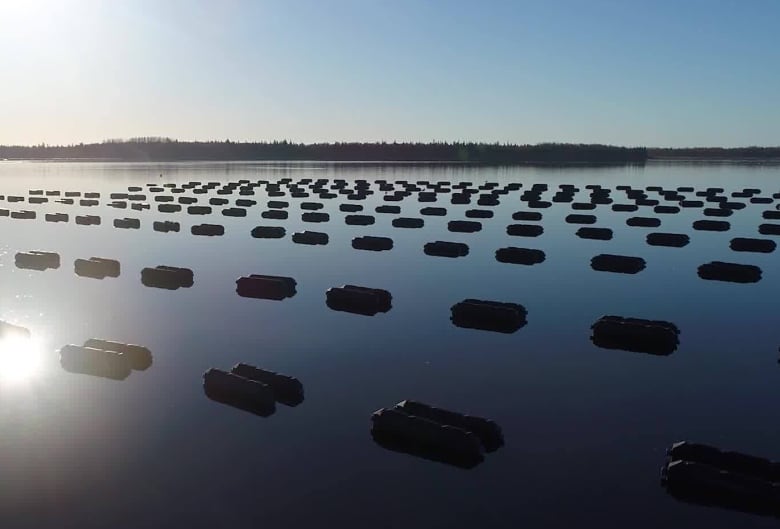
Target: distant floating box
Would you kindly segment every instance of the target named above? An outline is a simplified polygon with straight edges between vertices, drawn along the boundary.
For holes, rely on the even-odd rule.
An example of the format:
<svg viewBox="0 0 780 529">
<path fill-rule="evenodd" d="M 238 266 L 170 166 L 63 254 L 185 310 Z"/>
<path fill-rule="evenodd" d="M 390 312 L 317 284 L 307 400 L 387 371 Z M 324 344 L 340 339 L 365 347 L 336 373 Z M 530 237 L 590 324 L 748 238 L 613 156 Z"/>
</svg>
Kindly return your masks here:
<svg viewBox="0 0 780 529">
<path fill-rule="evenodd" d="M 413 401 L 404 401 L 391 408 L 382 408 L 373 413 L 371 419 L 371 435 L 377 443 L 385 448 L 464 468 L 472 468 L 483 461 L 485 452 L 493 451 L 504 444 L 503 435 L 500 428 L 493 421 L 461 414 Z"/>
<path fill-rule="evenodd" d="M 362 315 L 373 316 L 381 312 L 388 312 L 392 307 L 392 295 L 386 290 L 350 285 L 345 285 L 341 287 L 334 287 L 327 290 L 326 295 L 326 303 L 329 308 L 336 311 L 348 312 Z"/>
<path fill-rule="evenodd" d="M 651 233 L 646 236 L 646 244 L 653 246 L 660 246 L 680 248 L 689 244 L 690 238 L 687 234 L 663 233 Z"/>
<path fill-rule="evenodd" d="M 451 258 L 464 257 L 469 254 L 469 246 L 464 243 L 441 241 L 437 241 L 433 242 L 427 243 L 424 246 L 424 254 L 431 256 L 446 257 Z"/>
<path fill-rule="evenodd" d="M 293 297 L 296 293 L 296 282 L 293 278 L 287 277 L 254 274 L 249 276 L 239 278 L 236 282 L 236 291 L 239 296 L 259 299 L 282 300 L 289 297 Z"/>
<path fill-rule="evenodd" d="M 236 374 L 212 368 L 205 372 L 203 376 L 203 383 L 204 391 L 209 398 L 262 416 L 269 416 L 275 412 L 275 399 L 272 389 L 266 384 L 246 378 Z"/>
<path fill-rule="evenodd" d="M 141 278 L 142 284 L 149 287 L 160 288 L 171 290 L 175 290 L 179 288 L 188 288 L 193 286 L 194 282 L 194 273 L 189 269 L 160 265 L 154 268 L 144 268 L 141 272 Z"/>
<path fill-rule="evenodd" d="M 99 279 L 110 277 L 115 278 L 120 276 L 120 263 L 116 260 L 92 257 L 88 260 L 82 259 L 77 259 L 74 263 L 74 271 L 78 276 Z"/>
<path fill-rule="evenodd" d="M 82 346 L 66 345 L 60 349 L 60 363 L 65 370 L 73 373 L 90 375 L 119 380 L 127 378 L 132 371 L 127 357 L 122 353 Z"/>
<path fill-rule="evenodd" d="M 591 258 L 591 269 L 599 271 L 629 274 L 635 274 L 640 272 L 645 269 L 646 264 L 644 259 L 637 257 L 617 255 L 607 254 L 601 254 Z"/>
<path fill-rule="evenodd" d="M 591 341 L 598 347 L 610 349 L 617 349 L 661 355 L 668 355 L 675 351 L 679 344 L 679 330 L 673 323 L 657 320 L 648 320 L 636 318 L 627 318 L 616 316 L 604 316 L 592 325 L 592 332 Z"/>
<path fill-rule="evenodd" d="M 540 264 L 545 261 L 546 257 L 545 253 L 543 251 L 536 249 L 509 247 L 497 249 L 495 253 L 495 258 L 498 262 L 515 264 L 530 265 Z"/>
<path fill-rule="evenodd" d="M 526 325 L 527 310 L 520 304 L 472 299 L 467 299 L 456 304 L 451 307 L 451 320 L 453 324 L 459 327 L 507 333 L 512 333 Z"/>
<path fill-rule="evenodd" d="M 28 269 L 42 271 L 49 269 L 56 269 L 60 267 L 60 255 L 54 252 L 32 251 L 28 252 L 19 252 L 15 254 L 15 267 L 22 269 Z"/>
<path fill-rule="evenodd" d="M 710 280 L 739 283 L 755 283 L 760 281 L 762 277 L 762 269 L 756 266 L 751 265 L 714 261 L 702 265 L 698 267 L 698 273 L 699 277 L 706 280 Z"/>
<path fill-rule="evenodd" d="M 352 241 L 352 246 L 354 249 L 374 251 L 388 251 L 392 249 L 394 245 L 393 239 L 386 237 L 362 236 L 364 237 L 355 237 Z"/>
<path fill-rule="evenodd" d="M 268 385 L 272 390 L 275 400 L 280 403 L 290 406 L 296 406 L 304 401 L 304 389 L 302 383 L 296 378 L 243 363 L 239 363 L 231 369 L 231 373 L 235 374 L 248 379 Z"/>
<path fill-rule="evenodd" d="M 152 352 L 146 347 L 134 344 L 127 344 L 110 340 L 98 339 L 89 339 L 84 343 L 84 347 L 119 353 L 123 355 L 131 369 L 140 371 L 148 369 L 152 364 Z"/>
<path fill-rule="evenodd" d="M 613 233 L 611 229 L 607 228 L 582 227 L 577 230 L 576 235 L 581 238 L 585 239 L 602 240 L 611 240 L 613 237 Z"/>
<path fill-rule="evenodd" d="M 224 226 L 216 224 L 202 224 L 198 225 L 192 225 L 191 230 L 192 235 L 203 236 L 220 236 L 224 235 L 225 231 Z"/>
<path fill-rule="evenodd" d="M 329 241 L 329 237 L 327 233 L 307 231 L 293 233 L 292 241 L 297 244 L 314 245 L 327 245 Z"/>
<path fill-rule="evenodd" d="M 776 248 L 776 244 L 774 241 L 767 239 L 743 238 L 735 238 L 730 241 L 730 248 L 734 251 L 743 252 L 772 253 Z"/>
</svg>

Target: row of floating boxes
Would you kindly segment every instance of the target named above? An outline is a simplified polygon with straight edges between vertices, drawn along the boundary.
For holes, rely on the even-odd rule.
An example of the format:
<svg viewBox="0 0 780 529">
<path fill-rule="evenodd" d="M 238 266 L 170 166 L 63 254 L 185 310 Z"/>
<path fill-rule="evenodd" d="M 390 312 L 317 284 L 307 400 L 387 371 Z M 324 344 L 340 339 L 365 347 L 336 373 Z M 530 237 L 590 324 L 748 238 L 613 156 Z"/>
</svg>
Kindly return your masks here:
<svg viewBox="0 0 780 529">
<path fill-rule="evenodd" d="M 756 283 L 762 279 L 762 269 L 754 265 L 715 261 L 699 265 L 697 272 L 701 279 L 740 283 Z M 144 268 L 141 272 L 142 283 L 146 286 L 169 289 L 188 288 L 194 285 L 194 274 L 191 269 L 162 265 Z M 591 259 L 590 267 L 596 271 L 636 275 L 646 268 L 646 261 L 639 257 L 609 254 L 598 254 Z M 121 269 L 120 261 L 92 256 L 88 259 L 77 259 L 74 263 L 74 271 L 78 276 L 99 279 L 119 277 Z M 60 255 L 54 252 L 29 251 L 15 253 L 15 267 L 22 269 L 42 271 L 60 268 Z M 507 247 L 496 250 L 495 258 L 498 262 L 530 266 L 544 262 L 547 256 L 542 250 L 528 248 Z M 465 243 L 437 241 L 424 245 L 425 255 L 455 258 L 468 255 L 469 249 Z M 733 239 L 731 248 L 737 251 L 772 252 L 775 248 L 775 242 L 750 239 Z M 392 240 L 387 238 L 363 237 L 353 241 L 353 247 L 362 249 L 379 251 L 392 248 Z M 278 276 L 253 275 L 239 279 L 237 292 L 244 297 L 264 297 L 251 295 L 249 290 L 241 285 L 264 278 L 273 278 L 281 284 L 295 284 L 295 279 Z M 322 244 L 321 240 L 309 234 L 306 244 Z M 277 299 L 292 297 L 295 293 L 294 287 L 289 294 Z"/>
<path fill-rule="evenodd" d="M 362 211 L 362 206 L 351 204 L 341 204 L 340 211 L 347 214 L 344 218 L 346 225 L 374 225 L 376 217 Z M 267 209 L 261 213 L 261 217 L 266 219 L 285 220 L 289 218 L 289 212 L 285 209 L 290 203 L 270 201 Z M 729 231 L 730 223 L 726 221 L 717 221 L 703 219 L 694 222 L 692 226 L 695 230 L 708 231 Z M 635 216 L 626 219 L 626 225 L 633 227 L 660 227 L 662 220 L 657 217 L 649 217 Z M 598 220 L 597 215 L 585 213 L 571 213 L 565 217 L 564 222 L 571 224 L 595 224 Z M 300 215 L 303 222 L 321 223 L 330 221 L 330 213 L 318 211 L 305 211 Z M 6 208 L 0 208 L 0 216 L 18 219 L 37 219 L 37 213 L 32 210 L 13 211 Z M 422 228 L 425 219 L 417 217 L 398 217 L 393 220 L 395 227 Z M 512 214 L 512 219 L 520 221 L 542 221 L 543 215 L 536 211 L 518 211 Z M 486 209 L 469 209 L 464 212 L 465 217 L 473 219 L 494 219 L 494 211 Z M 419 210 L 419 215 L 433 217 L 443 217 L 447 215 L 447 209 L 442 207 L 427 207 Z M 244 207 L 230 207 L 221 210 L 221 215 L 229 217 L 247 217 L 248 209 Z M 213 214 L 212 206 L 193 206 L 188 207 L 184 212 L 190 215 L 199 216 Z M 401 207 L 384 205 L 375 207 L 375 214 L 401 215 Z M 44 217 L 47 222 L 69 222 L 69 213 L 46 213 Z M 97 215 L 81 215 L 74 217 L 77 224 L 92 223 L 101 224 L 101 217 Z M 716 217 L 729 217 L 732 210 L 707 208 L 703 212 L 705 216 Z M 157 210 L 162 213 L 174 213 L 183 212 L 182 206 L 178 204 L 160 204 Z M 762 218 L 768 220 L 780 220 L 780 210 L 763 210 Z M 320 203 L 302 203 L 302 209 L 317 210 L 324 206 Z M 114 227 L 126 227 L 117 224 L 117 220 L 121 223 L 139 219 L 125 218 L 115 220 Z M 621 206 L 617 211 L 636 211 L 636 209 Z M 671 213 L 672 211 L 663 210 L 656 213 Z M 479 222 L 471 220 L 473 226 L 477 226 Z M 142 210 L 150 207 L 139 207 L 134 209 Z M 456 223 L 470 221 L 450 221 Z"/>
<path fill-rule="evenodd" d="M 662 469 L 662 484 L 670 494 L 682 500 L 774 516 L 780 515 L 780 464 L 767 459 L 688 442 L 679 442 L 669 447 L 667 460 Z M 381 408 L 371 415 L 371 436 L 383 448 L 469 469 L 481 463 L 487 453 L 494 452 L 504 445 L 504 437 L 500 427 L 492 420 L 462 414 L 407 399 L 390 408 Z M 204 392 L 210 399 L 263 416 L 274 414 L 277 402 L 295 407 L 304 401 L 303 385 L 297 378 L 241 363 L 229 370 L 209 369 L 203 376 Z M 123 380 L 134 370 L 146 370 L 152 363 L 152 353 L 145 347 L 106 340 L 90 339 L 83 346 L 67 345 L 60 349 L 60 363 L 69 372 Z M 679 330 L 667 322 L 605 316 L 594 324 L 594 333 L 614 343 L 628 340 L 642 347 L 666 348 L 676 341 Z M 12 334 L 29 337 L 28 329 L 0 321 L 0 339 Z"/>
<path fill-rule="evenodd" d="M 216 190 L 216 194 L 229 195 L 237 191 L 242 195 L 254 195 L 255 189 L 264 188 L 269 196 L 285 196 L 285 188 L 294 198 L 304 198 L 310 195 L 307 190 L 330 198 L 342 194 L 352 197 L 368 196 L 374 193 L 372 186 L 382 192 L 405 196 L 417 193 L 419 201 L 433 201 L 438 194 L 469 195 L 482 193 L 479 198 L 497 197 L 522 190 L 522 183 L 513 183 L 503 186 L 487 184 L 474 188 L 469 181 L 453 184 L 442 182 L 435 184 L 421 181 L 419 185 L 406 182 L 396 184 L 380 180 L 375 181 L 375 185 L 367 181 L 356 181 L 352 188 L 343 180 L 326 187 L 327 180 L 302 186 L 291 182 L 283 183 L 230 183 L 222 185 L 196 185 L 168 186 L 171 194 L 183 193 L 190 190 L 195 194 L 203 194 Z M 641 201 L 651 201 L 646 192 L 656 192 L 667 201 L 682 202 L 690 201 L 683 193 L 692 193 L 696 189 L 689 187 L 667 190 L 659 186 L 649 186 L 645 189 L 617 185 L 616 190 L 624 192 L 628 198 Z M 756 204 L 767 204 L 780 197 L 780 193 L 776 193 L 771 197 L 759 196 L 761 191 L 756 189 L 731 192 L 731 198 L 745 198 Z M 110 193 L 111 200 L 147 200 L 142 187 L 133 186 L 128 188 L 129 193 Z M 697 191 L 696 196 L 711 202 L 728 202 L 728 197 L 722 195 L 724 188 L 708 188 L 703 191 Z M 609 203 L 612 189 L 594 185 L 586 185 L 594 202 Z M 581 188 L 570 185 L 560 185 L 553 199 L 559 202 L 569 202 L 576 193 L 582 192 Z M 523 200 L 537 199 L 551 188 L 545 184 L 535 184 L 523 191 Z M 49 200 L 38 190 L 30 190 L 30 200 L 40 203 Z M 164 193 L 166 188 L 148 184 L 150 193 Z M 66 197 L 72 199 L 81 197 L 80 192 L 65 192 Z M 86 199 L 100 198 L 100 193 L 83 193 Z M 23 196 L 8 196 L 8 202 L 24 201 Z M 45 193 L 49 196 L 60 196 L 59 191 Z"/>
<path fill-rule="evenodd" d="M 687 234 L 663 233 L 652 233 L 647 235 L 647 243 L 651 245 L 681 247 L 688 244 L 690 238 Z M 531 238 L 541 236 L 544 232 L 544 226 L 537 224 L 511 224 L 506 226 L 506 235 Z M 576 231 L 575 235 L 583 239 L 610 240 L 614 237 L 612 228 L 583 226 Z M 452 220 L 447 223 L 447 231 L 455 233 L 476 233 L 482 231 L 483 225 L 481 221 Z M 281 226 L 257 226 L 250 231 L 253 238 L 276 239 L 286 237 L 286 229 Z M 724 232 L 731 230 L 731 224 L 726 221 L 703 220 L 693 221 L 692 228 L 697 231 Z M 191 226 L 190 231 L 193 235 L 204 236 L 221 236 L 225 234 L 225 227 L 220 224 L 203 223 Z M 392 220 L 393 228 L 421 229 L 425 224 L 424 219 L 412 217 L 397 217 Z M 662 224 L 659 218 L 648 217 L 630 217 L 626 222 L 629 227 L 658 228 Z M 141 220 L 136 218 L 119 218 L 113 220 L 113 227 L 120 229 L 141 229 Z M 370 215 L 347 215 L 345 221 L 347 225 L 369 226 L 374 224 L 375 218 Z M 165 233 L 181 231 L 181 223 L 170 221 L 154 221 L 153 230 Z M 293 241 L 305 244 L 308 234 L 317 234 L 318 239 L 326 242 L 316 242 L 311 244 L 327 244 L 328 233 L 305 231 L 293 234 Z M 76 224 L 84 226 L 97 226 L 102 224 L 101 216 L 85 215 L 75 217 Z M 780 235 L 780 224 L 772 223 L 761 223 L 756 231 L 763 235 Z M 565 221 L 570 224 L 594 224 L 597 219 L 591 215 L 569 215 Z M 303 213 L 303 220 L 307 222 L 328 222 L 327 213 Z M 68 222 L 69 216 L 63 213 L 46 214 L 46 222 Z M 36 213 L 32 211 L 10 212 L 13 219 L 36 219 Z M 534 217 L 524 212 L 517 212 L 512 217 L 516 220 L 534 221 Z M 272 215 L 267 218 L 281 219 L 287 216 Z M 9 210 L 0 210 L 1 216 Z M 780 215 L 771 217 L 780 219 Z M 316 219 L 311 215 L 319 215 Z"/>
<path fill-rule="evenodd" d="M 680 330 L 671 322 L 612 316 L 603 316 L 591 326 L 591 340 L 597 347 L 669 356 L 679 345 Z M 487 300 L 467 299 L 451 306 L 451 321 L 458 327 L 506 333 L 513 333 L 527 324 L 527 310 L 520 304 Z M 386 312 L 390 309 L 392 300 L 389 291 L 346 285 L 329 289 L 326 294 L 326 302 L 332 310 L 368 315 Z M 92 354 L 92 350 L 114 351 L 123 355 L 132 369 L 142 370 L 151 365 L 151 352 L 144 347 L 105 340 L 92 339 L 81 346 L 72 346 L 72 354 Z M 248 289 L 253 296 L 280 299 L 294 290 L 295 284 L 285 284 L 284 279 L 271 276 L 253 276 L 240 280 L 238 289 Z M 0 320 L 0 339 L 11 335 L 29 339 L 29 329 Z"/>
<path fill-rule="evenodd" d="M 544 209 L 556 204 L 570 204 L 573 210 L 592 210 L 599 206 L 613 206 L 614 211 L 635 211 L 640 207 L 653 207 L 657 213 L 668 214 L 678 213 L 683 209 L 696 209 L 705 208 L 708 204 L 717 205 L 717 209 L 732 210 L 746 209 L 747 205 L 772 205 L 778 198 L 779 194 L 769 197 L 750 197 L 748 202 L 734 201 L 725 196 L 702 194 L 704 200 L 692 199 L 679 195 L 664 195 L 661 199 L 669 204 L 664 204 L 658 199 L 651 199 L 643 192 L 626 192 L 626 199 L 632 202 L 615 202 L 608 192 L 591 194 L 588 201 L 575 201 L 575 192 L 558 192 L 549 200 L 543 200 L 541 191 L 525 191 L 520 198 L 520 202 L 526 202 L 533 208 Z M 481 194 L 475 189 L 465 189 L 457 193 L 450 193 L 451 203 L 455 205 L 470 204 L 472 196 L 477 196 L 477 204 L 492 207 L 500 204 L 499 197 L 510 192 L 494 191 Z M 111 193 L 108 205 L 122 209 L 139 204 L 149 207 L 147 194 Z M 199 203 L 199 198 L 192 196 L 156 195 L 153 201 L 162 205 L 190 205 Z M 357 200 L 363 200 L 372 195 L 373 191 L 354 191 L 342 189 L 340 193 L 353 203 Z M 383 200 L 391 202 L 396 201 L 401 202 L 413 196 L 410 191 L 397 192 L 383 195 Z M 435 202 L 440 192 L 420 192 L 416 197 L 418 203 Z M 243 207 L 253 207 L 259 204 L 258 200 L 241 198 L 235 200 L 235 205 Z M 79 199 L 78 205 L 92 207 L 100 204 L 99 197 Z M 229 198 L 211 197 L 208 201 L 208 205 L 217 206 L 230 204 Z M 304 201 L 299 204 L 302 209 L 319 209 L 324 206 L 320 202 Z M 289 208 L 290 202 L 279 200 L 270 200 L 267 206 L 273 208 Z M 338 198 L 338 194 L 324 191 L 316 191 L 320 200 Z M 32 204 L 41 204 L 50 203 L 47 197 L 30 197 L 26 202 Z M 7 203 L 23 203 L 26 199 L 22 196 L 7 196 Z M 69 205 L 77 204 L 75 198 L 66 198 L 53 201 L 60 204 Z M 282 191 L 265 193 L 268 198 L 286 197 L 286 193 Z M 310 193 L 292 192 L 291 197 L 297 199 L 310 198 Z"/>
<path fill-rule="evenodd" d="M 609 206 L 613 212 L 636 212 L 641 208 L 653 208 L 653 212 L 660 215 L 671 215 L 679 213 L 684 209 L 702 209 L 704 216 L 719 217 L 729 217 L 736 211 L 745 209 L 748 205 L 743 202 L 735 202 L 726 200 L 714 201 L 717 207 L 708 207 L 704 201 L 696 200 L 671 201 L 679 205 L 661 204 L 658 200 L 638 199 L 633 202 L 615 202 L 611 199 L 575 202 L 573 196 L 569 196 L 565 201 L 556 197 L 551 201 L 522 197 L 521 201 L 526 203 L 529 209 L 547 209 L 558 203 L 570 204 L 570 209 L 577 211 L 595 210 L 600 206 Z M 171 196 L 159 196 L 154 199 L 158 204 L 156 210 L 162 213 L 176 213 L 185 212 L 191 215 L 209 215 L 213 213 L 213 206 L 223 206 L 231 204 L 229 200 L 220 198 L 210 198 L 207 206 L 199 203 L 196 197 L 180 197 L 176 203 Z M 235 206 L 220 210 L 224 216 L 237 217 L 246 217 L 248 209 L 259 205 L 256 200 L 236 199 Z M 137 202 L 121 200 L 113 200 L 105 204 L 110 208 L 141 211 L 152 210 L 152 205 L 147 202 Z M 289 201 L 269 200 L 266 205 L 268 209 L 266 213 L 277 211 L 287 213 L 286 208 L 290 207 Z M 442 207 L 425 207 L 420 210 L 421 215 L 440 216 L 447 216 L 447 209 Z M 488 207 L 500 206 L 501 202 L 497 197 L 489 198 L 483 195 L 476 202 L 477 206 Z M 300 208 L 314 214 L 325 206 L 322 202 L 307 202 L 299 203 Z M 468 195 L 452 195 L 450 203 L 454 205 L 469 205 L 473 203 Z M 376 213 L 400 214 L 400 206 L 385 205 L 375 207 Z M 364 210 L 361 205 L 350 202 L 339 206 L 342 212 L 355 212 Z M 95 207 L 101 205 L 98 199 L 84 199 L 77 202 L 80 207 Z M 491 218 L 492 210 L 469 210 L 475 218 Z M 382 198 L 386 202 L 403 202 L 404 195 L 386 195 Z M 74 199 L 63 199 L 55 202 L 65 205 L 76 205 Z M 771 205 L 775 200 L 767 198 L 767 201 L 753 202 L 752 205 Z M 39 204 L 43 201 L 35 201 L 31 199 L 28 204 Z M 775 210 L 765 210 L 770 214 L 779 210 L 777 205 Z M 356 200 L 365 200 L 367 196 L 360 195 Z M 436 200 L 419 200 L 418 202 L 436 202 Z M 321 199 L 334 197 L 320 196 Z M 11 201 L 17 203 L 22 201 Z"/>
<path fill-rule="evenodd" d="M 494 452 L 504 444 L 503 434 L 500 427 L 493 421 L 438 408 L 418 402 L 406 400 L 390 408 L 381 408 L 371 415 L 371 433 L 374 440 L 385 448 L 470 469 L 482 462 L 486 452 Z M 206 371 L 203 376 L 204 393 L 211 399 L 265 417 L 275 414 L 277 402 L 295 407 L 304 401 L 303 385 L 296 378 L 241 363 L 227 371 L 213 368 Z"/>
<path fill-rule="evenodd" d="M 647 243 L 656 246 L 683 247 L 689 243 L 690 238 L 687 234 L 665 233 L 652 233 L 647 235 Z M 544 233 L 544 227 L 537 224 L 511 224 L 506 227 L 507 235 L 525 237 L 538 237 Z M 575 234 L 584 239 L 611 240 L 613 236 L 612 229 L 600 227 L 581 227 Z M 251 232 L 252 237 L 257 238 L 278 239 L 286 236 L 286 228 L 279 226 L 257 226 Z M 473 233 L 481 231 L 483 223 L 476 221 L 453 220 L 448 222 L 448 231 L 458 233 Z M 693 230 L 724 232 L 730 229 L 730 223 L 725 221 L 698 220 L 693 222 Z M 191 234 L 205 236 L 224 236 L 225 230 L 223 225 L 215 224 L 200 224 L 191 227 Z M 306 239 L 317 240 L 311 244 L 327 244 L 327 233 L 304 231 L 293 234 L 293 241 L 307 244 Z M 654 228 L 660 227 L 661 220 L 649 217 L 634 217 L 627 219 L 628 226 Z M 393 227 L 402 228 L 423 228 L 424 219 L 406 217 L 400 217 L 393 220 Z M 180 223 L 171 221 L 155 221 L 152 229 L 161 232 L 180 232 Z M 363 215 L 347 215 L 346 224 L 365 226 L 374 224 L 374 217 Z M 130 218 L 114 219 L 114 227 L 125 229 L 140 229 L 140 219 Z M 780 224 L 764 223 L 758 226 L 758 232 L 765 235 L 780 235 Z M 566 222 L 573 224 L 591 224 L 596 222 L 595 216 L 577 215 L 570 215 Z M 744 250 L 733 248 L 737 251 L 755 251 L 767 253 L 774 249 L 773 241 L 745 238 L 736 238 L 742 241 L 761 241 L 762 248 L 772 249 Z M 82 225 L 100 225 L 102 219 L 98 216 L 77 216 L 76 223 Z M 68 215 L 60 213 L 46 214 L 48 222 L 68 222 Z M 535 220 L 535 217 L 524 212 L 518 212 L 512 216 L 517 220 Z M 35 212 L 13 212 L 19 214 L 16 218 L 35 218 Z M 780 215 L 771 217 L 780 219 Z M 314 238 L 311 234 L 318 234 Z"/>
</svg>

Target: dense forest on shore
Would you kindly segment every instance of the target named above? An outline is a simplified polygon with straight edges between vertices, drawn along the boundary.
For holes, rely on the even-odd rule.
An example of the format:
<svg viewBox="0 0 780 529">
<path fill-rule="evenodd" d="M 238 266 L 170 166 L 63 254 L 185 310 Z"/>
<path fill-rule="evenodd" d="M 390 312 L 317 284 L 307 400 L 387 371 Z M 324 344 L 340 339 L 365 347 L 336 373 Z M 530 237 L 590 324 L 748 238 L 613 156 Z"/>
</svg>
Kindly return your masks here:
<svg viewBox="0 0 780 529">
<path fill-rule="evenodd" d="M 708 147 L 686 148 L 648 148 L 648 157 L 651 159 L 676 160 L 723 160 L 740 161 L 763 160 L 780 160 L 780 147 L 760 147 L 753 146 L 749 147 L 731 148 Z"/>
<path fill-rule="evenodd" d="M 531 145 L 465 142 L 391 143 L 382 142 L 370 143 L 345 142 L 304 144 L 285 141 L 263 142 L 248 142 L 216 141 L 201 142 L 179 141 L 166 138 L 149 137 L 126 140 L 110 140 L 99 143 L 52 146 L 43 144 L 34 146 L 0 146 L 0 160 L 73 160 L 118 161 L 318 161 L 411 162 L 552 165 L 581 164 L 641 164 L 648 160 L 692 161 L 753 161 L 780 160 L 780 147 L 760 147 L 720 148 L 716 147 L 666 148 L 626 147 L 597 144 L 546 143 Z"/>
<path fill-rule="evenodd" d="M 138 138 L 130 140 L 116 140 L 99 143 L 62 146 L 0 146 L 0 159 L 17 160 L 57 160 L 164 161 L 255 161 L 270 160 L 293 161 L 425 162 L 501 164 L 626 164 L 645 163 L 648 151 L 644 148 L 631 148 L 605 145 L 549 143 L 530 145 L 487 143 L 449 143 L 441 142 L 419 143 L 324 143 L 306 144 L 283 141 L 267 142 L 189 142 L 158 138 Z"/>
</svg>

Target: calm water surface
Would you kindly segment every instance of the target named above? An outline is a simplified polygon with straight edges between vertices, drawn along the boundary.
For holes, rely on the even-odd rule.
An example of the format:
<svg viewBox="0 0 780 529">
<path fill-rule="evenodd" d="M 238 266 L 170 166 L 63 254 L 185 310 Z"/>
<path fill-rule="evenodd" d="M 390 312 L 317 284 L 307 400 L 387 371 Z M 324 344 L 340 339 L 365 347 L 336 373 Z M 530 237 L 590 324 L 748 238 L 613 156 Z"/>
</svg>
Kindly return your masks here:
<svg viewBox="0 0 780 529">
<path fill-rule="evenodd" d="M 613 212 L 609 205 L 574 213 L 596 214 L 598 226 L 615 230 L 611 242 L 576 238 L 577 225 L 565 223 L 572 204 L 558 203 L 542 210 L 544 233 L 535 239 L 505 234 L 513 212 L 529 208 L 519 195 L 536 183 L 547 183 L 546 201 L 565 183 L 581 188 L 574 201 L 588 201 L 588 184 L 611 189 L 616 202 L 628 202 L 616 186 L 723 187 L 726 193 L 757 187 L 768 198 L 780 191 L 780 167 L 655 165 L 614 169 L 459 168 L 302 164 L 69 164 L 0 162 L 0 194 L 25 196 L 23 203 L 0 202 L 0 208 L 36 210 L 37 220 L 0 219 L 0 319 L 30 328 L 35 347 L 0 363 L 0 525 L 11 528 L 268 527 L 775 527 L 775 519 L 676 501 L 659 485 L 659 471 L 670 443 L 686 439 L 779 459 L 780 345 L 778 254 L 736 253 L 728 248 L 732 237 L 758 237 L 763 214 L 778 204 L 750 204 L 730 217 L 731 230 L 720 233 L 692 230 L 692 221 L 705 218 L 699 208 L 659 216 L 646 206 L 636 213 Z M 261 219 L 268 198 L 260 187 L 254 197 L 224 196 L 258 200 L 246 218 L 223 217 L 218 206 L 206 217 L 158 212 L 153 193 L 147 193 L 150 210 L 113 209 L 107 195 L 135 186 L 288 179 L 368 180 L 376 193 L 359 202 L 340 197 L 322 201 L 332 220 L 323 224 L 302 223 L 300 203 L 319 198 L 272 197 L 290 202 L 288 221 Z M 474 469 L 466 470 L 384 449 L 371 441 L 370 413 L 407 398 L 494 419 L 503 428 L 506 444 Z M 201 374 L 210 367 L 228 369 L 241 361 L 298 377 L 305 387 L 305 401 L 264 418 L 209 400 L 203 393 Z M 94 337 L 148 345 L 154 365 L 121 381 L 64 372 L 56 350 Z M 671 321 L 681 329 L 679 349 L 667 357 L 596 348 L 590 341 L 590 326 L 605 313 Z M 501 196 L 499 206 L 453 205 L 445 193 L 434 203 L 419 203 L 416 193 L 400 202 L 384 202 L 375 180 L 523 184 L 522 190 Z M 528 308 L 528 325 L 511 335 L 454 327 L 449 307 L 466 298 L 514 302 Z M 325 304 L 325 290 L 344 283 L 386 289 L 393 294 L 393 309 L 374 318 L 330 310 Z M 283 301 L 245 299 L 235 294 L 235 279 L 252 273 L 295 277 L 298 295 Z M 697 276 L 697 266 L 718 260 L 761 266 L 763 279 L 754 285 L 703 280 Z M 192 268 L 195 286 L 174 291 L 143 287 L 140 269 L 161 264 Z M 101 192 L 100 206 L 27 203 L 30 189 Z M 637 275 L 596 272 L 589 260 L 600 252 L 644 257 L 648 267 Z M 75 276 L 72 261 L 93 256 L 118 259 L 123 269 L 120 278 L 97 280 Z M 15 268 L 14 253 L 29 250 L 58 251 L 63 266 L 43 272 Z M 543 249 L 547 260 L 531 267 L 496 262 L 494 250 L 508 246 Z M 495 211 L 478 234 L 450 233 L 446 223 L 475 208 Z M 470 255 L 455 259 L 425 256 L 423 244 L 438 240 L 468 243 Z M 644 235 L 653 231 L 689 233 L 691 244 L 680 249 L 648 246 Z M 353 250 L 349 241 L 360 234 L 393 237 L 395 247 L 387 253 Z M 374 226 L 346 226 L 338 205 L 355 202 L 377 217 Z M 400 204 L 403 216 L 425 218 L 423 229 L 392 228 L 393 215 L 373 212 L 381 204 Z M 291 233 L 306 229 L 330 234 L 327 246 L 293 245 Z M 252 239 L 249 232 L 257 225 L 284 225 L 288 236 L 277 240 Z M 191 236 L 189 226 L 205 222 L 224 224 L 224 237 Z M 636 215 L 662 218 L 659 229 L 627 227 L 624 219 Z M 158 233 L 151 229 L 153 220 L 180 221 L 181 233 Z M 101 226 L 76 226 L 73 217 L 82 214 L 101 215 Z M 139 218 L 139 230 L 114 229 L 113 218 Z M 447 207 L 447 217 L 420 217 L 419 209 L 429 206 Z M 45 212 L 70 213 L 69 223 L 45 223 Z M 203 205 L 216 193 L 192 195 Z"/>
</svg>

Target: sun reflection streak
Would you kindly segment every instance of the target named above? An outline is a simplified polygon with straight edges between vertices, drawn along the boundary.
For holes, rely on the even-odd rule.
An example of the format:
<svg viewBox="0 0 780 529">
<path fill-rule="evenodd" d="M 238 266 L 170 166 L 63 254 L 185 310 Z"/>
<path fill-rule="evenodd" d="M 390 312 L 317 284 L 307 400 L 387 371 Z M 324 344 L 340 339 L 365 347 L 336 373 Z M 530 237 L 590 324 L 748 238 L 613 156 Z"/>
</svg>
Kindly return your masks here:
<svg viewBox="0 0 780 529">
<path fill-rule="evenodd" d="M 0 382 L 16 384 L 30 381 L 39 373 L 42 365 L 43 351 L 42 342 L 38 339 L 17 335 L 0 338 Z"/>
</svg>

